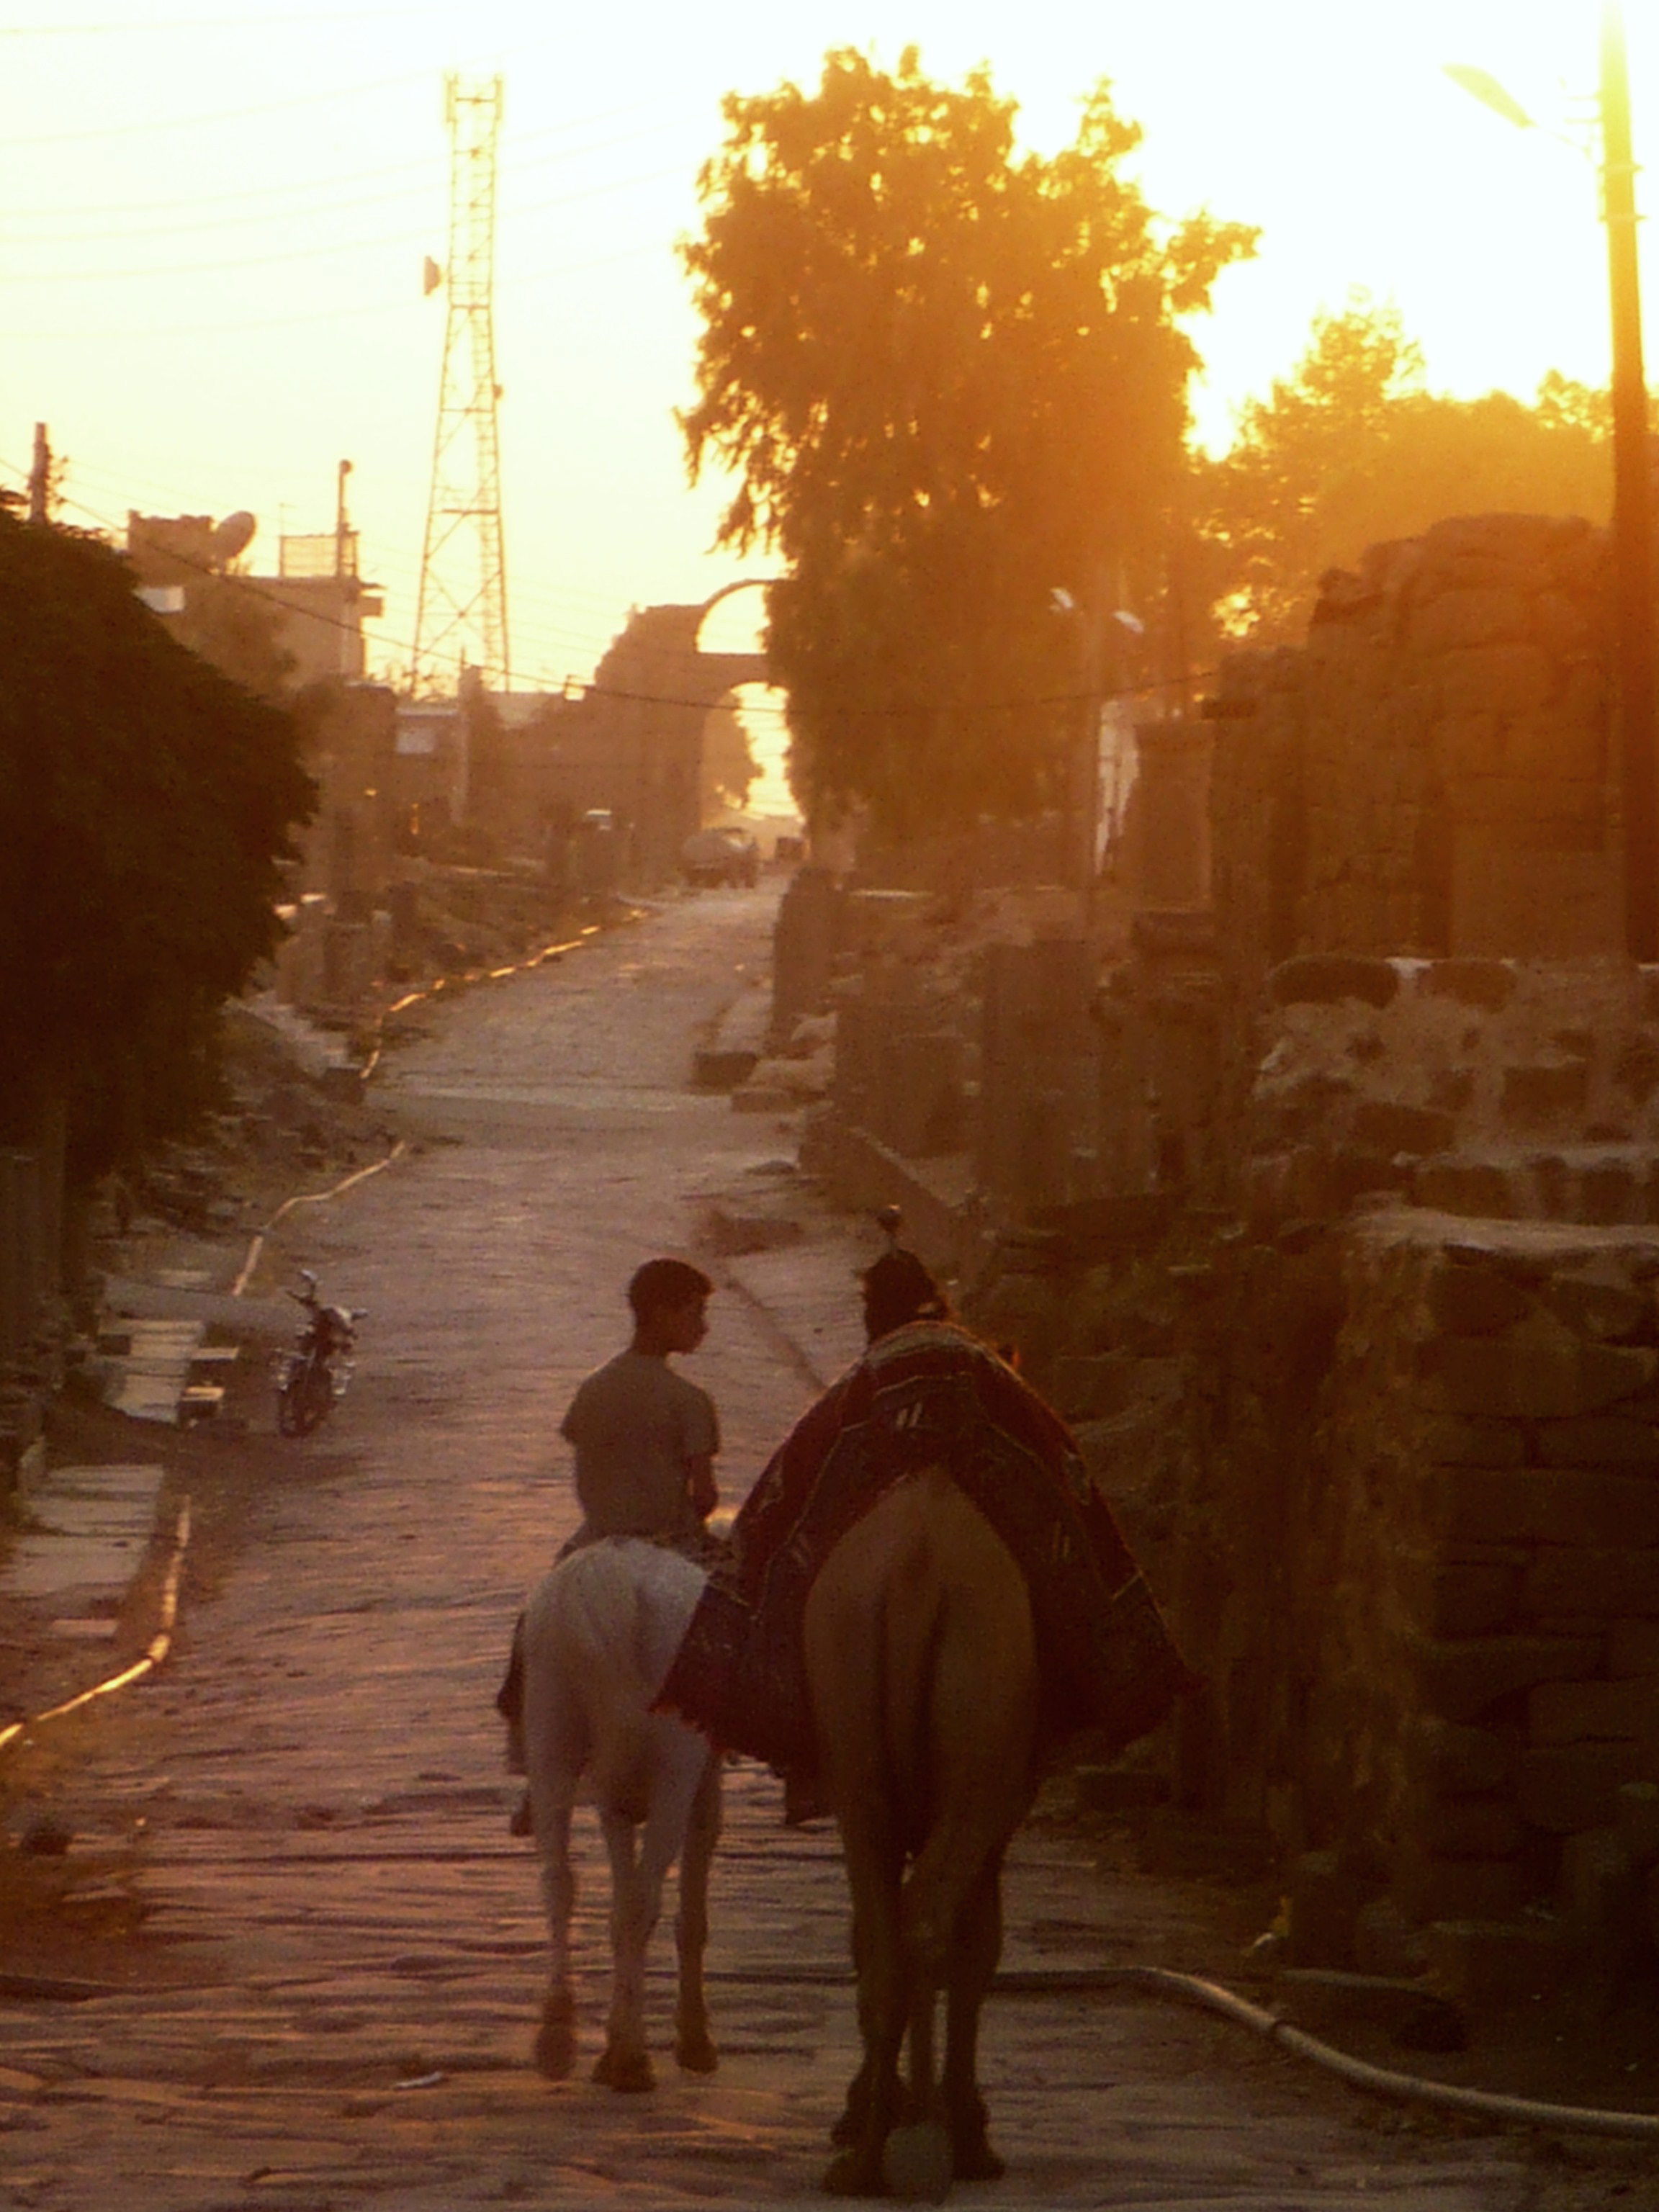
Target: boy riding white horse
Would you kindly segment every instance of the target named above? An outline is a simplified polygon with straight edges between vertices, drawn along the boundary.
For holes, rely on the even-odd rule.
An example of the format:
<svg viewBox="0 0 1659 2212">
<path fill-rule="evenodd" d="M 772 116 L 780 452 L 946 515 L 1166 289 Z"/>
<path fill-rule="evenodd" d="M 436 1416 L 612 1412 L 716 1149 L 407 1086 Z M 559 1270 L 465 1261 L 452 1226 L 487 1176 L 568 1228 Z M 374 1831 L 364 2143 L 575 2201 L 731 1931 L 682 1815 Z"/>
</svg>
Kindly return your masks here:
<svg viewBox="0 0 1659 2212">
<path fill-rule="evenodd" d="M 569 1975 L 569 1926 L 575 1896 L 568 1834 L 578 1792 L 593 1796 L 611 1869 L 614 1980 L 607 2040 L 594 2077 L 620 2091 L 647 2089 L 653 2079 L 644 2033 L 644 1962 L 668 1869 L 679 1861 L 678 2062 L 689 2070 L 710 2071 L 717 2063 L 702 1990 L 708 1869 L 719 1827 L 719 1769 L 706 1741 L 677 1720 L 650 1710 L 707 1579 L 696 1557 L 709 1547 L 704 1523 L 718 1501 L 712 1466 L 720 1436 L 713 1400 L 668 1366 L 670 1356 L 693 1352 L 704 1339 L 710 1279 L 684 1261 L 663 1257 L 645 1263 L 628 1285 L 635 1326 L 629 1346 L 582 1382 L 561 1427 L 575 1452 L 574 1483 L 584 1521 L 528 1601 L 514 1631 L 511 1664 L 496 1702 L 509 1726 L 509 1764 L 529 1781 L 513 1829 L 537 1836 L 551 1945 L 551 1972 L 535 2055 L 544 2073 L 562 2079 L 574 2063 L 574 2000 Z"/>
</svg>

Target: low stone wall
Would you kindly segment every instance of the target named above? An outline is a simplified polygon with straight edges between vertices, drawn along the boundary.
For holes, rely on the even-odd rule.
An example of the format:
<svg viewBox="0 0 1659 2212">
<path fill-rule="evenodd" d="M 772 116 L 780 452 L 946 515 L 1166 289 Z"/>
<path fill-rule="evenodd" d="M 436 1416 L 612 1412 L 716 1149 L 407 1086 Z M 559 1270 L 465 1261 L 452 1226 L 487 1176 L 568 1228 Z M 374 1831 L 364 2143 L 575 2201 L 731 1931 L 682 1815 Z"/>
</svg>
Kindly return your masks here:
<svg viewBox="0 0 1659 2212">
<path fill-rule="evenodd" d="M 1631 1785 L 1659 1784 L 1659 1233 L 1476 1219 L 1400 1206 L 1256 1238 L 1237 1225 L 1166 1212 L 1151 1197 L 1072 1232 L 1008 1238 L 967 1301 L 970 1322 L 1019 1348 L 1029 1374 L 1076 1429 L 1092 1475 L 1116 1509 L 1204 1689 L 1179 1712 L 1163 1757 L 1177 1801 L 1218 1827 L 1269 1837 L 1302 1903 L 1305 1866 L 1318 1869 L 1318 1910 L 1296 1915 L 1300 1963 L 1406 1972 L 1438 1958 L 1453 1982 L 1473 1986 L 1500 1955 L 1535 1978 L 1571 1972 L 1607 1942 L 1607 1899 L 1619 1899 L 1632 1947 L 1644 1862 L 1629 1839 Z"/>
<path fill-rule="evenodd" d="M 1363 1194 L 1392 1191 L 1431 1208 L 1478 1216 L 1638 1224 L 1659 1220 L 1659 969 L 1638 969 L 1620 959 L 1556 963 L 1462 959 L 1431 962 L 1309 954 L 1287 961 L 1270 975 L 1250 1041 L 1251 1083 L 1230 1129 L 1237 1202 L 1255 1224 L 1340 1217 Z"/>
<path fill-rule="evenodd" d="M 902 890 L 852 889 L 838 902 L 836 957 L 824 994 L 835 1018 L 833 1093 L 828 1114 L 814 1124 L 808 1148 L 839 1203 L 857 1207 L 890 1201 L 920 1209 L 933 1224 L 942 1206 L 963 1211 L 956 1228 L 931 1230 L 935 1251 L 967 1254 L 984 1224 L 1023 1220 L 1033 1209 L 1078 1201 L 1099 1189 L 1099 1079 L 1093 1003 L 1098 963 L 1080 930 L 1077 896 L 1060 886 L 1006 887 L 968 904 Z"/>
<path fill-rule="evenodd" d="M 1469 1942 L 1447 1926 L 1530 1919 L 1522 1946 L 1535 1971 L 1566 1971 L 1600 1934 L 1586 1919 L 1583 1868 L 1606 1863 L 1628 1825 L 1627 1785 L 1659 1780 L 1659 1237 L 1548 1224 L 1477 1222 L 1407 1208 L 1372 1214 L 1295 1250 L 1243 1247 L 1208 1349 L 1221 1352 L 1204 1433 L 1186 1466 L 1170 1584 L 1177 1632 L 1206 1687 L 1183 1720 L 1177 1778 L 1188 1802 L 1226 1820 L 1267 1826 L 1287 1855 L 1321 1852 L 1343 1874 L 1349 1910 L 1312 1964 L 1399 1966 L 1354 1948 L 1359 1908 L 1382 1899 L 1401 1929 L 1437 1929 L 1429 1943 L 1462 1958 Z"/>
<path fill-rule="evenodd" d="M 1358 1222 L 1346 1243 L 1346 1314 L 1328 1389 L 1328 1475 L 1308 1531 L 1308 1584 L 1330 1595 L 1309 1686 L 1309 1841 L 1335 1845 L 1386 1880 L 1397 1904 L 1415 1922 L 1508 1919 L 1525 1906 L 1565 1907 L 1564 1845 L 1619 1824 L 1621 1785 L 1659 1776 L 1659 1237 L 1533 1224 L 1480 1224 L 1406 1211 Z"/>
</svg>

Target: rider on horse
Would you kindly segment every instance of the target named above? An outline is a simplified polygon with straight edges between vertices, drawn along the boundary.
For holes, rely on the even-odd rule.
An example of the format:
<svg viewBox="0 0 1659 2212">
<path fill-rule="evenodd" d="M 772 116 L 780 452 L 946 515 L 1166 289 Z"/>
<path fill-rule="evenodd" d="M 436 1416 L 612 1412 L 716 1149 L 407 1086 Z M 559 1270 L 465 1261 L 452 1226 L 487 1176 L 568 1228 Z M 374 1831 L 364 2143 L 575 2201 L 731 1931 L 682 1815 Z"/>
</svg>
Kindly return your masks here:
<svg viewBox="0 0 1659 2212">
<path fill-rule="evenodd" d="M 1097 1728 L 1115 1752 L 1152 1729 L 1190 1680 L 1105 1501 L 1091 1483 L 1070 1431 L 1005 1359 L 951 1316 L 944 1291 L 917 1255 L 894 1246 L 863 1275 L 867 1352 L 805 1413 L 775 1455 L 733 1522 L 730 1562 L 717 1565 L 658 1702 L 703 1729 L 718 1746 L 759 1757 L 787 1775 L 787 1817 L 806 1817 L 816 1757 L 799 1637 L 806 1595 L 834 1544 L 896 1482 L 927 1466 L 944 1466 L 992 1524 L 1023 1570 L 1030 1591 L 1042 1677 L 1042 1736 L 1048 1749 L 1082 1727 Z"/>
</svg>

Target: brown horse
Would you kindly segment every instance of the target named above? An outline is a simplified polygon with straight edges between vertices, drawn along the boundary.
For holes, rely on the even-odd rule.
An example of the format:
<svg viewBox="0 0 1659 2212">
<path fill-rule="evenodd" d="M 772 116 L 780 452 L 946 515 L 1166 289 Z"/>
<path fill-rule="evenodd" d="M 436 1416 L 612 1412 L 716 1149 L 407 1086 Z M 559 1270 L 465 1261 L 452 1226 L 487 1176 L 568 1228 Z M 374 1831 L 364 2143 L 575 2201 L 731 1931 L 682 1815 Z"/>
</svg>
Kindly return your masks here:
<svg viewBox="0 0 1659 2212">
<path fill-rule="evenodd" d="M 944 2197 L 951 2179 L 994 2179 L 1004 2167 L 991 2148 L 976 2075 L 977 2021 L 1001 1950 L 1000 1869 L 1009 1841 L 1036 1791 L 1038 1677 L 1030 1597 L 1020 1567 L 984 1516 L 940 1468 L 904 1478 L 839 1540 L 814 1581 L 804 1614 L 806 1671 L 824 1781 L 840 1826 L 853 1910 L 853 1944 L 864 2057 L 834 2138 L 843 2146 L 823 2185 L 833 2194 Z M 939 2085 L 933 2068 L 936 1999 L 946 1996 L 945 2058 Z M 908 2080 L 901 2086 L 898 2059 L 908 2030 Z"/>
</svg>

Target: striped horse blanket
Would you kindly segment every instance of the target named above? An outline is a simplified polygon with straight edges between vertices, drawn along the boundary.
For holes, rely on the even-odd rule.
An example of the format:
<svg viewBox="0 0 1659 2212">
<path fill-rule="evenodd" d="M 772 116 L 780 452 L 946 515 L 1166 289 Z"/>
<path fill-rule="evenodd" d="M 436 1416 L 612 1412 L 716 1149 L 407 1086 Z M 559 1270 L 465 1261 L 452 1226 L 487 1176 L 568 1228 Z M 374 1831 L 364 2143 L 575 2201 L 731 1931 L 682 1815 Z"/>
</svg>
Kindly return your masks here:
<svg viewBox="0 0 1659 2212">
<path fill-rule="evenodd" d="M 815 1761 L 801 1639 L 805 1601 L 818 1569 L 840 1539 L 893 1484 L 925 1466 L 944 1466 L 981 1510 L 1022 1567 L 1030 1595 L 1042 1687 L 1043 1737 L 1050 1748 L 1083 1728 L 1099 1732 L 1112 1753 L 1148 1732 L 1193 1684 L 1106 1502 L 1091 1483 L 1073 1436 L 1045 1402 L 990 1348 L 956 1322 L 925 1320 L 884 1335 L 810 1408 L 775 1454 L 734 1521 L 730 1559 L 714 1572 L 657 1702 L 700 1728 L 717 1747 L 753 1756 L 781 1770 L 810 1768 Z"/>
</svg>

